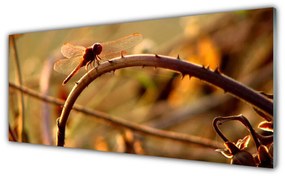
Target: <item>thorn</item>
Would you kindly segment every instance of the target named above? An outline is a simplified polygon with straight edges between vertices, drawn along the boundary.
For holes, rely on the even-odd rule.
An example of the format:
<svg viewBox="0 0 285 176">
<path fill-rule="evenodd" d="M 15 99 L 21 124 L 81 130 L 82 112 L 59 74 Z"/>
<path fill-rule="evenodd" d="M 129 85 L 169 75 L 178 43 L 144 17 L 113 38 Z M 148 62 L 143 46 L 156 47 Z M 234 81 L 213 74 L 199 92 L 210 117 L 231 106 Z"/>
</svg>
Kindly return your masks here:
<svg viewBox="0 0 285 176">
<path fill-rule="evenodd" d="M 121 58 L 124 58 L 123 51 L 121 51 Z"/>
<path fill-rule="evenodd" d="M 158 56 L 158 54 L 155 54 L 155 57 L 160 58 L 162 57 Z"/>
<path fill-rule="evenodd" d="M 77 81 L 74 83 L 77 85 L 80 83 Z"/>
<path fill-rule="evenodd" d="M 220 74 L 221 74 L 219 67 L 217 67 L 214 71 L 215 73 Z"/>
<path fill-rule="evenodd" d="M 206 66 L 202 65 L 202 69 L 205 69 L 205 67 Z"/>
<path fill-rule="evenodd" d="M 60 123 L 60 119 L 59 116 L 56 120 L 57 127 L 59 127 Z"/>
<path fill-rule="evenodd" d="M 192 77 L 189 73 L 188 77 L 189 75 L 189 79 L 190 81 Z"/>
<path fill-rule="evenodd" d="M 262 91 L 259 91 L 259 93 L 266 97 L 270 99 L 273 99 L 274 98 L 273 94 L 269 94 Z"/>
<path fill-rule="evenodd" d="M 179 58 L 179 53 L 177 56 L 178 61 L 179 60 L 181 60 L 180 56 Z"/>
<path fill-rule="evenodd" d="M 182 81 L 183 79 L 184 78 L 186 74 L 185 73 L 181 73 L 181 77 Z"/>
<path fill-rule="evenodd" d="M 115 61 L 110 60 L 107 61 L 111 64 Z"/>
<path fill-rule="evenodd" d="M 205 67 L 208 71 L 210 67 L 209 66 L 209 65 Z"/>
</svg>

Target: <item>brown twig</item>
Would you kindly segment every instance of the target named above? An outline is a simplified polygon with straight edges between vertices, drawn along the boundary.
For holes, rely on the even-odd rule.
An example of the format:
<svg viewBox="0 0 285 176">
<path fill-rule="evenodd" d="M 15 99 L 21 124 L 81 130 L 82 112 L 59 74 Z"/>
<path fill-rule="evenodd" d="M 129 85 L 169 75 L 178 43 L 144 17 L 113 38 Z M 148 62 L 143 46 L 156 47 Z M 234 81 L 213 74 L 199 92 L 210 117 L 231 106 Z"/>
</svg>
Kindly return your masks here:
<svg viewBox="0 0 285 176">
<path fill-rule="evenodd" d="M 214 71 L 212 71 L 202 66 L 197 65 L 183 61 L 179 59 L 167 56 L 157 55 L 143 54 L 138 55 L 129 55 L 122 58 L 115 58 L 110 61 L 102 63 L 94 69 L 91 70 L 80 79 L 75 85 L 69 95 L 67 99 L 63 108 L 62 113 L 57 122 L 58 127 L 57 136 L 57 146 L 64 146 L 65 129 L 69 114 L 74 104 L 78 97 L 85 88 L 94 80 L 100 76 L 108 72 L 127 67 L 140 66 L 151 66 L 159 68 L 164 68 L 172 70 L 179 72 L 183 75 L 187 74 L 196 77 L 209 83 L 222 89 L 226 92 L 228 92 L 240 99 L 244 100 L 256 108 L 267 114 L 272 117 L 273 113 L 273 102 L 267 99 L 255 91 L 226 76 L 221 73 L 218 68 Z"/>
<path fill-rule="evenodd" d="M 185 134 L 160 130 L 142 125 L 137 124 L 129 122 L 125 120 L 114 117 L 109 115 L 102 112 L 96 111 L 89 109 L 77 104 L 74 104 L 73 109 L 74 110 L 90 115 L 92 117 L 100 119 L 112 124 L 125 128 L 133 130 L 137 132 L 148 134 L 155 136 L 166 138 L 178 141 L 186 142 L 201 145 L 206 147 L 217 148 L 221 148 L 221 145 L 218 143 L 209 139 L 204 138 L 196 136 Z M 25 87 L 18 86 L 12 83 L 9 83 L 9 87 L 22 91 L 22 92 L 40 100 L 44 101 L 58 105 L 63 105 L 65 101 L 60 99 L 49 96 L 44 95 L 32 90 Z"/>
</svg>

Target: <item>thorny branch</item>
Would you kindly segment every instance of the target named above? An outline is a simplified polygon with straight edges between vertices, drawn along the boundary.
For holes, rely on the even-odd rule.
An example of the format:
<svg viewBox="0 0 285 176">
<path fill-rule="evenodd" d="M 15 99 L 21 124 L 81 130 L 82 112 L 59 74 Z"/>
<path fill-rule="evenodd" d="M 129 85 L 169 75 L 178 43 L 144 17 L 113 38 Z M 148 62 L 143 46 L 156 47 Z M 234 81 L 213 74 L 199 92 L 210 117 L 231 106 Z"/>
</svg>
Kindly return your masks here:
<svg viewBox="0 0 285 176">
<path fill-rule="evenodd" d="M 273 116 L 273 102 L 257 92 L 226 76 L 221 73 L 218 68 L 214 71 L 209 69 L 208 67 L 196 65 L 188 62 L 182 61 L 179 57 L 175 58 L 167 56 L 146 54 L 142 54 L 138 55 L 134 55 L 122 56 L 119 58 L 115 58 L 106 62 L 102 63 L 98 66 L 91 70 L 82 77 L 76 84 L 73 88 L 68 97 L 65 103 L 63 108 L 62 113 L 57 122 L 58 127 L 57 136 L 57 146 L 64 146 L 65 129 L 69 114 L 76 100 L 83 90 L 94 80 L 104 74 L 110 72 L 123 68 L 127 67 L 142 66 L 152 66 L 152 67 L 169 69 L 178 72 L 180 72 L 183 76 L 187 75 L 196 77 L 222 89 L 227 92 L 244 101 L 249 103 L 255 108 L 263 112 L 271 117 Z"/>
</svg>

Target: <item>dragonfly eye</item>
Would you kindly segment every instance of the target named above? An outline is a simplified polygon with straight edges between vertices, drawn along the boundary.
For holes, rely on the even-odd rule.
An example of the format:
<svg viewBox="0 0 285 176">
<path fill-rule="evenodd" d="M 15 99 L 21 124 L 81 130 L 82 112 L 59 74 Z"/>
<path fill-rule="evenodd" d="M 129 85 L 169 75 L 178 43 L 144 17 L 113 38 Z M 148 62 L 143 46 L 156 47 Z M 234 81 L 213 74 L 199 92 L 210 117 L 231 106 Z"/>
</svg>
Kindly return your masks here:
<svg viewBox="0 0 285 176">
<path fill-rule="evenodd" d="M 101 53 L 102 49 L 102 45 L 99 43 L 95 43 L 92 48 L 93 54 L 95 55 L 99 55 Z"/>
</svg>

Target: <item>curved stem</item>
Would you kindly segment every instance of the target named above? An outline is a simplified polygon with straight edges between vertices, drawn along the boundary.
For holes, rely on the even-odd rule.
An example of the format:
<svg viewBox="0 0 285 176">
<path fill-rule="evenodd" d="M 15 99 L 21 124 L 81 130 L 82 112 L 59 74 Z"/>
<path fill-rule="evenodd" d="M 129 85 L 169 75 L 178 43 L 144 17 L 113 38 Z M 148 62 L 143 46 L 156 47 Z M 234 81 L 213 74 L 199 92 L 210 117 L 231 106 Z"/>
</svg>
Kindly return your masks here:
<svg viewBox="0 0 285 176">
<path fill-rule="evenodd" d="M 259 140 L 258 139 L 256 131 L 253 128 L 247 118 L 242 115 L 232 115 L 234 116 L 219 117 L 215 118 L 213 122 L 213 125 L 216 131 L 225 142 L 228 142 L 228 140 L 222 133 L 218 127 L 218 125 L 219 125 L 228 121 L 235 120 L 237 120 L 241 122 L 247 129 L 250 133 L 253 138 L 254 141 L 257 149 L 259 148 L 260 144 Z"/>
<path fill-rule="evenodd" d="M 269 115 L 269 116 L 273 116 L 273 102 L 267 99 L 263 96 L 257 92 L 224 75 L 217 69 L 214 71 L 209 70 L 208 68 L 187 62 L 183 61 L 179 59 L 167 56 L 146 54 L 142 54 L 138 55 L 132 55 L 124 56 L 120 58 L 116 58 L 102 63 L 98 66 L 91 70 L 82 77 L 76 84 L 73 88 L 68 97 L 63 108 L 62 113 L 58 120 L 58 127 L 57 146 L 64 146 L 65 127 L 68 119 L 68 117 L 73 105 L 78 97 L 85 88 L 94 80 L 105 73 L 114 71 L 114 70 L 128 67 L 141 66 L 149 66 L 168 69 L 179 72 L 184 75 L 194 76 L 209 83 L 222 89 L 226 92 L 228 92 L 240 99 L 245 101 L 252 105 L 252 106 Z"/>
<path fill-rule="evenodd" d="M 247 118 L 242 115 L 238 115 L 240 116 L 232 117 L 233 120 L 237 120 L 241 122 L 248 130 L 251 134 L 255 143 L 257 149 L 259 148 L 260 144 L 259 140 L 258 139 L 256 134 L 257 134 L 256 132 L 251 125 Z"/>
<path fill-rule="evenodd" d="M 223 134 L 219 128 L 219 125 L 222 123 L 219 121 L 224 120 L 224 117 L 216 117 L 213 121 L 213 126 L 218 135 L 222 138 L 225 143 L 229 141 Z"/>
</svg>

